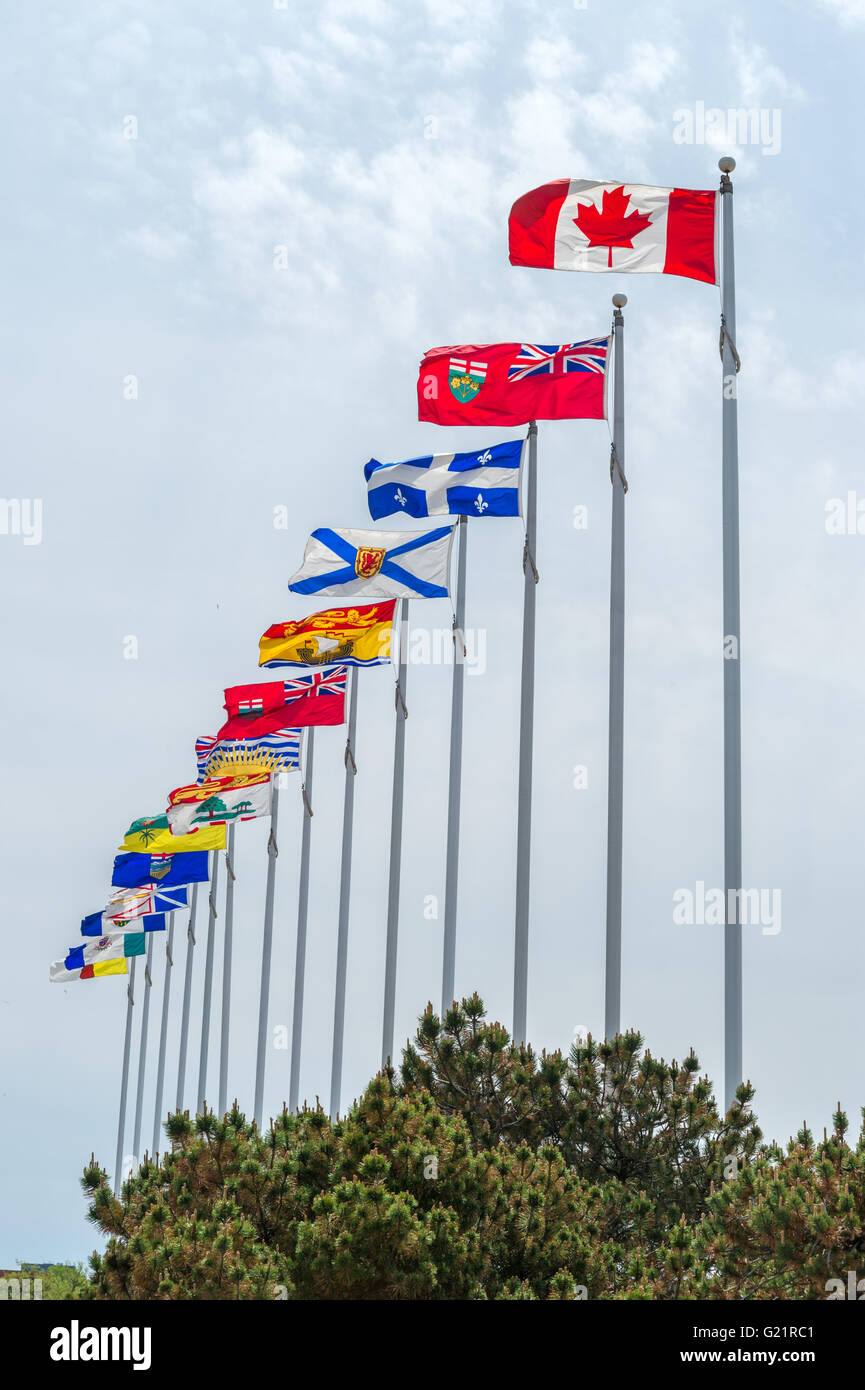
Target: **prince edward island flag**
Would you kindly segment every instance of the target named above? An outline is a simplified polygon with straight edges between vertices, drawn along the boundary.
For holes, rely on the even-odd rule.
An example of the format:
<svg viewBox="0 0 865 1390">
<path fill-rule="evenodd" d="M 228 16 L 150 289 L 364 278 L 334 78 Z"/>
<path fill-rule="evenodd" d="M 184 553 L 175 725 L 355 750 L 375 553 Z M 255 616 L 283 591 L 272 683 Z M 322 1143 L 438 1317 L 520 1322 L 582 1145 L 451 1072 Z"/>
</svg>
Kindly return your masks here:
<svg viewBox="0 0 865 1390">
<path fill-rule="evenodd" d="M 445 515 L 491 516 L 519 516 L 521 466 L 524 441 L 517 440 L 466 453 L 443 453 L 390 464 L 371 459 L 365 466 L 370 515 L 375 519 L 401 512 L 414 517 Z"/>
<path fill-rule="evenodd" d="M 450 557 L 454 526 L 446 526 L 421 532 L 358 530 L 320 528 L 313 532 L 307 543 L 301 568 L 289 580 L 288 588 L 295 593 L 338 596 L 430 598 L 448 597 Z"/>
</svg>

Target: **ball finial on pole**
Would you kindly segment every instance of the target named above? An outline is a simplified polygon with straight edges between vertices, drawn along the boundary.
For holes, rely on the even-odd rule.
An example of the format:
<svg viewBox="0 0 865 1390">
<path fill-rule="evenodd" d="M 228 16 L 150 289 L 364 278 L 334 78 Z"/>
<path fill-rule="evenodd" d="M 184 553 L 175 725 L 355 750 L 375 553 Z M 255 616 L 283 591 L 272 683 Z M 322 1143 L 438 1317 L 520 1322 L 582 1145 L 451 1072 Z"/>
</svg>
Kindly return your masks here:
<svg viewBox="0 0 865 1390">
<path fill-rule="evenodd" d="M 617 293 L 612 296 L 612 303 L 617 310 L 620 310 L 625 307 L 628 301 L 627 296 L 621 293 Z"/>
<path fill-rule="evenodd" d="M 725 174 L 730 174 L 736 168 L 736 160 L 731 156 L 723 156 L 718 162 L 718 166 L 721 172 Z"/>
</svg>

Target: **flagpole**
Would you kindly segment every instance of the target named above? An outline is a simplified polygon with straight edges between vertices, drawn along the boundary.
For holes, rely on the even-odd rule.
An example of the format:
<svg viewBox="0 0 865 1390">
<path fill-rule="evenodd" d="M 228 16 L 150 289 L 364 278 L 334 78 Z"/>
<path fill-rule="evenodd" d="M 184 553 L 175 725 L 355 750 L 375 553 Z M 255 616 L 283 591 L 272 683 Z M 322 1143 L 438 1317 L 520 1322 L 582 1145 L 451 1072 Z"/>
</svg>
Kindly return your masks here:
<svg viewBox="0 0 865 1390">
<path fill-rule="evenodd" d="M 537 495 L 536 461 L 537 455 L 537 423 L 533 421 L 529 424 L 526 497 L 526 538 L 523 557 L 524 587 L 518 800 L 514 970 L 513 1040 L 518 1044 L 526 1041 L 528 958 L 533 726 L 534 696 L 535 601 L 538 576 L 535 564 Z"/>
<path fill-rule="evenodd" d="M 195 942 L 195 928 L 199 885 L 195 882 L 192 886 L 192 897 L 189 920 L 187 926 L 187 946 L 179 1050 L 177 1090 L 175 1108 L 177 1113 L 182 1113 L 185 1086 L 192 976 Z"/>
<path fill-rule="evenodd" d="M 139 1148 L 140 1144 L 147 1040 L 148 1034 L 150 994 L 152 986 L 151 964 L 152 958 L 153 932 L 148 932 L 146 942 L 145 969 L 145 986 L 142 1013 L 136 1103 L 132 1152 L 136 1165 L 140 1166 Z"/>
<path fill-rule="evenodd" d="M 743 1079 L 742 930 L 738 910 L 730 921 L 730 901 L 740 904 L 742 881 L 741 788 L 741 712 L 738 457 L 736 375 L 740 366 L 735 344 L 736 330 L 732 173 L 736 162 L 731 156 L 719 159 L 721 203 L 723 214 L 721 354 L 722 358 L 722 442 L 724 777 L 725 942 L 724 947 L 725 1011 L 725 1104 L 728 1109 L 734 1102 L 736 1089 Z"/>
<path fill-rule="evenodd" d="M 199 1063 L 197 1113 L 202 1115 L 205 1106 L 210 1030 L 214 949 L 215 921 L 217 916 L 216 899 L 219 863 L 219 854 L 215 849 L 212 853 L 210 884 L 209 883 L 209 911 L 205 961 L 205 970 Z"/>
<path fill-rule="evenodd" d="M 344 758 L 345 778 L 338 930 L 330 1100 L 330 1117 L 335 1120 L 339 1112 L 343 1057 L 346 983 L 353 831 L 354 782 L 357 771 L 354 755 L 357 709 L 358 667 L 350 670 L 349 720 Z"/>
<path fill-rule="evenodd" d="M 277 772 L 273 778 L 270 833 L 267 846 L 268 860 L 262 954 L 262 960 L 254 1103 L 254 1119 L 257 1127 L 261 1132 L 269 1000 L 275 887 L 275 866 L 278 853 L 277 836 L 279 780 L 281 774 Z"/>
<path fill-rule="evenodd" d="M 153 1142 L 153 1155 L 159 1151 L 167 1037 L 171 979 L 173 965 L 174 911 L 169 913 L 166 951 L 159 1050 L 154 1115 Z"/>
<path fill-rule="evenodd" d="M 233 909 L 235 876 L 233 868 L 236 823 L 232 822 L 228 830 L 228 842 L 225 854 L 226 874 L 224 943 L 222 986 L 222 1007 L 220 1053 L 218 1113 L 221 1119 L 225 1114 L 227 1109 L 227 1092 L 232 955 L 233 935 Z"/>
<path fill-rule="evenodd" d="M 445 894 L 442 988 L 442 1019 L 454 1003 L 455 957 L 456 946 L 461 788 L 464 680 L 465 666 L 465 607 L 467 515 L 460 515 L 457 527 L 457 581 L 454 626 L 454 664 L 452 695 Z"/>
<path fill-rule="evenodd" d="M 611 533 L 609 672 L 608 776 L 605 1009 L 605 1038 L 612 1039 L 620 1032 L 623 828 L 623 730 L 624 696 L 625 499 L 627 484 L 624 471 L 624 406 L 623 309 L 627 303 L 626 295 L 613 295 L 614 392 L 613 443 L 611 461 L 612 508 Z"/>
<path fill-rule="evenodd" d="M 129 967 L 127 990 L 127 1002 L 119 1112 L 117 1145 L 114 1178 L 114 1195 L 119 1198 L 122 1184 L 123 1149 L 126 1114 L 134 997 L 134 982 L 136 958 L 132 956 Z"/>
<path fill-rule="evenodd" d="M 381 1064 L 383 1069 L 393 1054 L 399 903 L 401 863 L 403 807 L 405 730 L 407 715 L 405 700 L 407 678 L 408 616 L 408 599 L 401 598 L 400 619 L 399 663 L 395 697 L 396 708 L 388 901 L 382 1046 Z"/>
<path fill-rule="evenodd" d="M 302 1037 L 308 905 L 309 871 L 312 809 L 311 803 L 313 780 L 315 727 L 311 726 L 307 729 L 305 777 L 301 787 L 304 812 L 300 867 L 292 1029 L 289 1096 L 289 1110 L 293 1112 L 297 1107 L 298 1102 Z"/>
</svg>

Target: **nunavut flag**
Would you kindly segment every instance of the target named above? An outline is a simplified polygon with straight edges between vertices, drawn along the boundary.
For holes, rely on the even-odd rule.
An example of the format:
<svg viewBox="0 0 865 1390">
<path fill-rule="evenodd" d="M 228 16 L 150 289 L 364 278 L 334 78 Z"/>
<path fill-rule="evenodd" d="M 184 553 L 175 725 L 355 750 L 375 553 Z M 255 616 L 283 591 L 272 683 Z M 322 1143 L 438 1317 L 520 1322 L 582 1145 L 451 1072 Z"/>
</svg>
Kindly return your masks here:
<svg viewBox="0 0 865 1390">
<path fill-rule="evenodd" d="M 122 932 L 108 933 L 95 941 L 71 948 L 64 960 L 53 963 L 50 968 L 49 982 L 67 982 L 72 980 L 98 977 L 105 975 L 127 973 L 127 958 L 145 954 L 145 934 Z"/>
<path fill-rule="evenodd" d="M 718 284 L 718 195 L 712 190 L 671 189 L 640 185 L 561 178 L 530 191 L 514 202 L 509 219 L 510 262 L 515 265 L 558 270 L 628 273 L 664 273 Z"/>
<path fill-rule="evenodd" d="M 271 625 L 260 639 L 259 666 L 271 668 L 296 665 L 326 666 L 336 662 L 350 666 L 364 666 L 390 663 L 392 629 L 396 599 L 385 602 L 329 609 L 313 614 L 309 618 Z"/>
<path fill-rule="evenodd" d="M 418 383 L 418 419 L 441 425 L 517 426 L 538 419 L 603 419 L 606 414 L 605 395 L 609 337 L 559 345 L 508 343 L 435 348 L 428 351 L 421 361 Z"/>
</svg>

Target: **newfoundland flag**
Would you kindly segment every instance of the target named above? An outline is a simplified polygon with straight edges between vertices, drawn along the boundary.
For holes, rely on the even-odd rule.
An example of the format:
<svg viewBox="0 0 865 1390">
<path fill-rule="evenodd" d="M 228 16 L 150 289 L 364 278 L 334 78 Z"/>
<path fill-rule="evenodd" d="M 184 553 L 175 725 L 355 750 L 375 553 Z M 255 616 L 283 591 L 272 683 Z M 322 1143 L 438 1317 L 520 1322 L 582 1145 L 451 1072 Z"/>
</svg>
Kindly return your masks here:
<svg viewBox="0 0 865 1390">
<path fill-rule="evenodd" d="M 133 888 L 148 885 L 159 887 L 168 887 L 208 881 L 208 851 L 195 851 L 169 855 L 157 854 L 125 853 L 115 856 L 112 878 L 112 886 Z"/>
<path fill-rule="evenodd" d="M 695 279 L 713 284 L 719 283 L 717 246 L 719 198 L 715 192 L 574 179 L 559 179 L 530 191 L 514 202 L 509 219 L 509 252 L 512 265 L 559 270 L 628 273 L 655 272 Z"/>
<path fill-rule="evenodd" d="M 507 343 L 433 348 L 421 360 L 418 382 L 418 419 L 441 425 L 517 426 L 539 419 L 601 419 L 606 417 L 606 379 L 609 339 L 605 337 L 573 343 L 557 345 Z"/>
</svg>

